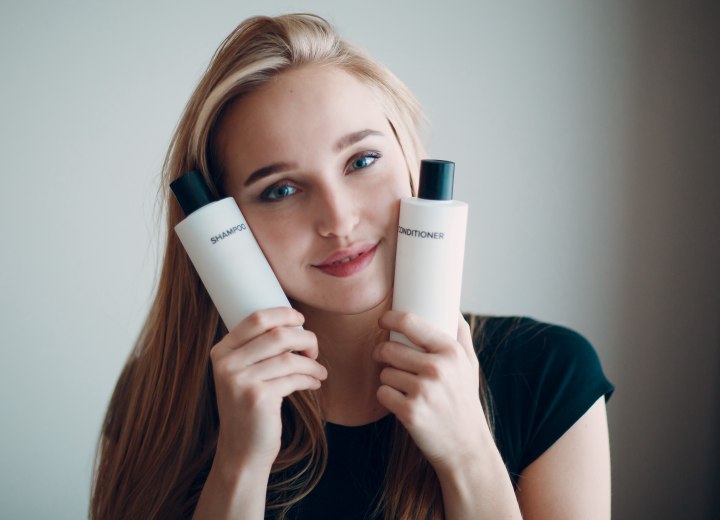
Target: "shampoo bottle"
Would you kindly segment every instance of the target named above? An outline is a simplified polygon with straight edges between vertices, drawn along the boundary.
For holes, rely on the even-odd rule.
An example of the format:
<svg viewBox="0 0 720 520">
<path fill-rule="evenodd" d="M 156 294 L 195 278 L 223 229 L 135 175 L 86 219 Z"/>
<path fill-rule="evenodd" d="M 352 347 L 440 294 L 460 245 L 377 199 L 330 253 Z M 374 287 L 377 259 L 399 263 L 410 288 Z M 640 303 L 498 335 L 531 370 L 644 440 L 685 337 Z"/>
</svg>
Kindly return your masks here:
<svg viewBox="0 0 720 520">
<path fill-rule="evenodd" d="M 392 309 L 416 314 L 453 338 L 457 337 L 468 205 L 463 202 L 452 200 L 453 192 L 454 162 L 424 159 L 421 163 L 418 197 L 401 199 L 398 234 Z M 391 332 L 390 339 L 416 348 L 403 334 Z"/>
<path fill-rule="evenodd" d="M 271 268 L 250 230 L 234 199 L 230 197 L 218 201 L 213 197 L 201 173 L 194 169 L 169 184 L 186 217 L 174 228 L 228 330 L 232 329 L 254 311 L 272 307 L 291 306 Z"/>
</svg>

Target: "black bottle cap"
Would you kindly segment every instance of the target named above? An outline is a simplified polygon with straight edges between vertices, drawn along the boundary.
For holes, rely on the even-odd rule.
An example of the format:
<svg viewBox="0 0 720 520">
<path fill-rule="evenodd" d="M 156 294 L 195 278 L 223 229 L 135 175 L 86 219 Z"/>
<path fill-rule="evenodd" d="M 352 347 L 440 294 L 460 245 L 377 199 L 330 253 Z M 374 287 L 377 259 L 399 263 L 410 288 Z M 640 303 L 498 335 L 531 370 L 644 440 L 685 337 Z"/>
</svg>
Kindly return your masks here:
<svg viewBox="0 0 720 520">
<path fill-rule="evenodd" d="M 203 176 L 199 170 L 191 170 L 169 184 L 186 217 L 198 209 L 216 200 L 211 193 Z"/>
<path fill-rule="evenodd" d="M 439 160 L 421 160 L 420 177 L 418 194 L 418 198 L 433 200 L 452 200 L 453 196 L 454 162 Z"/>
</svg>

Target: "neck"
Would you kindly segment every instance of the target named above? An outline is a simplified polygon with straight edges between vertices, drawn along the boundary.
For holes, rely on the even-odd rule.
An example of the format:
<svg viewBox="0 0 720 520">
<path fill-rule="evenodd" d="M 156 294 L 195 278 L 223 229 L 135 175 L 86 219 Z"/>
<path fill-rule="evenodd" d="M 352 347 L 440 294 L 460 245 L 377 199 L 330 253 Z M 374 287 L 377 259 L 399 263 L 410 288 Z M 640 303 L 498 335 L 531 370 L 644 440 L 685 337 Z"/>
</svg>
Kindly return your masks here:
<svg viewBox="0 0 720 520">
<path fill-rule="evenodd" d="M 375 346 L 382 341 L 386 341 L 389 333 L 379 328 L 378 321 L 382 314 L 390 308 L 390 297 L 377 306 L 360 314 L 340 314 L 309 308 L 296 304 L 297 309 L 305 315 L 304 327 L 317 335 L 320 354 L 319 360 L 328 370 L 328 378 L 323 384 L 321 391 L 324 417 L 328 422 L 350 426 L 366 424 L 374 421 L 389 413 L 377 402 L 376 393 L 379 383 L 379 374 L 383 367 L 372 359 L 372 353 Z"/>
</svg>

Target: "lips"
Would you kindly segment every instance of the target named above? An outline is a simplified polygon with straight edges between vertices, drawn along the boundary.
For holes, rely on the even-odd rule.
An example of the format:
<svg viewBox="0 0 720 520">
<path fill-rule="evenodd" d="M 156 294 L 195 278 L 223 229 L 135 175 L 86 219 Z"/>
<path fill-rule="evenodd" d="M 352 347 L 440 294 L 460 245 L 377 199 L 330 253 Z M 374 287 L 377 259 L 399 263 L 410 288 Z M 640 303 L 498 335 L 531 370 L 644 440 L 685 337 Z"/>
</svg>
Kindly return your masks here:
<svg viewBox="0 0 720 520">
<path fill-rule="evenodd" d="M 335 251 L 320 263 L 312 266 L 323 272 L 332 276 L 343 277 L 350 276 L 361 271 L 371 263 L 377 248 L 377 244 L 364 243 L 355 245 L 341 250 Z"/>
</svg>

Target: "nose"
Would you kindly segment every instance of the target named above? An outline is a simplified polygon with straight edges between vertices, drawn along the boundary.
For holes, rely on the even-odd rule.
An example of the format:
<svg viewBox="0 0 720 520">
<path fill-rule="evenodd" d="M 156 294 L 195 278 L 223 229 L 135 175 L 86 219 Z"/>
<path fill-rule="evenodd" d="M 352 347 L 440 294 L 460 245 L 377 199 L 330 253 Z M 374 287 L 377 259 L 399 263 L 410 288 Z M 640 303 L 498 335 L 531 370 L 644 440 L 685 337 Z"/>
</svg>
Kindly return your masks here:
<svg viewBox="0 0 720 520">
<path fill-rule="evenodd" d="M 321 236 L 343 238 L 351 236 L 359 221 L 358 200 L 346 186 L 327 186 L 318 190 L 314 201 L 316 210 L 316 225 L 317 231 Z"/>
</svg>

